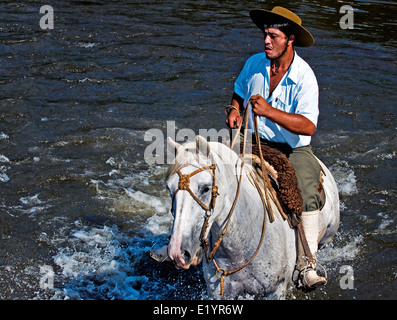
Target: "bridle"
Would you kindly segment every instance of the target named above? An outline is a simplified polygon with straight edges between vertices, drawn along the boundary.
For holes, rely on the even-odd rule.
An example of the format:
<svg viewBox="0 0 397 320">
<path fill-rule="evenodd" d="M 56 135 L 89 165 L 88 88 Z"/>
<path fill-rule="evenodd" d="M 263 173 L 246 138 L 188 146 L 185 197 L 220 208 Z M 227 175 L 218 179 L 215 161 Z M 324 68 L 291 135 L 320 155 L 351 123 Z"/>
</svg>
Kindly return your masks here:
<svg viewBox="0 0 397 320">
<path fill-rule="evenodd" d="M 259 156 L 261 163 L 262 175 L 265 195 L 263 195 L 260 187 L 255 179 L 252 179 L 263 203 L 264 213 L 261 238 L 256 250 L 249 260 L 236 269 L 230 270 L 226 270 L 220 267 L 215 259 L 215 255 L 227 231 L 228 226 L 235 208 L 239 194 L 243 173 L 244 162 L 242 159 L 236 194 L 232 206 L 229 211 L 225 225 L 218 239 L 214 244 L 213 248 L 210 253 L 210 244 L 208 239 L 205 235 L 209 226 L 209 220 L 213 213 L 217 196 L 219 195 L 218 188 L 215 183 L 215 174 L 216 166 L 212 155 L 212 165 L 201 168 L 189 174 L 185 175 L 178 170 L 177 172 L 180 178 L 178 188 L 173 196 L 172 202 L 172 209 L 174 206 L 174 202 L 176 193 L 181 190 L 186 190 L 206 212 L 206 216 L 202 228 L 200 236 L 200 241 L 206 257 L 207 262 L 213 261 L 216 271 L 216 275 L 220 280 L 220 295 L 224 296 L 224 280 L 226 276 L 236 273 L 246 267 L 256 256 L 263 242 L 264 236 L 266 229 L 266 217 L 268 212 L 270 223 L 274 222 L 275 219 L 270 201 L 271 197 L 283 219 L 288 221 L 291 227 L 289 220 L 276 196 L 269 192 L 272 188 L 269 178 L 266 173 L 266 169 L 261 148 L 259 148 Z M 190 178 L 195 175 L 205 170 L 212 170 L 212 196 L 209 206 L 205 205 L 190 189 Z M 244 138 L 243 143 L 243 152 L 240 156 L 244 160 L 245 152 L 245 147 L 247 134 L 248 114 L 249 103 L 245 109 L 244 121 L 241 121 L 234 139 L 233 140 L 230 149 L 232 149 L 242 127 L 243 122 L 245 122 Z M 257 145 L 260 146 L 260 140 L 258 131 L 257 114 L 254 117 L 254 128 Z M 305 241 L 302 240 L 306 253 L 305 245 Z"/>
<path fill-rule="evenodd" d="M 209 220 L 213 213 L 217 196 L 219 195 L 218 188 L 215 183 L 215 176 L 216 166 L 212 156 L 212 165 L 200 168 L 189 174 L 184 175 L 179 170 L 176 172 L 179 176 L 179 181 L 178 188 L 175 192 L 172 199 L 173 205 L 177 191 L 186 190 L 193 198 L 206 212 L 205 220 L 202 227 L 200 235 L 200 241 L 206 257 L 207 262 L 213 261 L 216 271 L 216 276 L 221 280 L 221 296 L 224 296 L 224 280 L 226 276 L 241 270 L 251 262 L 257 254 L 262 244 L 266 227 L 266 203 L 264 198 L 257 183 L 255 182 L 256 187 L 261 197 L 264 208 L 264 215 L 262 233 L 259 245 L 250 259 L 238 268 L 231 270 L 226 270 L 220 267 L 219 266 L 214 257 L 227 231 L 228 226 L 235 208 L 240 190 L 243 173 L 244 161 L 241 161 L 241 165 L 238 183 L 235 197 L 227 218 L 226 223 L 218 239 L 214 244 L 213 248 L 210 253 L 210 246 L 208 238 L 204 237 L 209 226 Z M 208 206 L 203 203 L 192 191 L 190 188 L 190 178 L 195 175 L 206 170 L 212 170 L 212 194 L 210 202 Z"/>
<path fill-rule="evenodd" d="M 178 191 L 183 190 L 188 191 L 195 201 L 207 212 L 212 211 L 215 206 L 216 199 L 219 194 L 218 192 L 218 188 L 215 184 L 215 171 L 216 167 L 213 161 L 213 164 L 209 166 L 203 167 L 189 174 L 184 175 L 179 170 L 176 172 L 179 176 L 179 181 L 178 188 L 175 192 L 173 196 L 172 203 L 174 203 L 175 197 Z M 212 170 L 212 192 L 210 204 L 207 206 L 194 194 L 190 188 L 190 178 L 195 175 L 206 170 Z"/>
</svg>

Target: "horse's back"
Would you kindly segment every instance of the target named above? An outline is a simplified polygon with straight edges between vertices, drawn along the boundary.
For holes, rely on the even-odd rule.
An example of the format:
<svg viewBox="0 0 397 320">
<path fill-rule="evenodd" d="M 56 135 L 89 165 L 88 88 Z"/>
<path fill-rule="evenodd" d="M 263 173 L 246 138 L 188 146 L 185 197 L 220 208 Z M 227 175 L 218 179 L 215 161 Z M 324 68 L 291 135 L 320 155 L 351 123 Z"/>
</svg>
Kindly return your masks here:
<svg viewBox="0 0 397 320">
<path fill-rule="evenodd" d="M 326 229 L 323 237 L 319 242 L 320 247 L 327 245 L 331 242 L 339 227 L 340 219 L 340 207 L 338 189 L 335 181 L 331 173 L 327 167 L 319 160 L 318 160 L 323 170 L 324 174 L 324 178 L 323 185 L 325 193 L 325 202 L 324 206 L 321 210 L 322 214 L 322 222 Z"/>
</svg>

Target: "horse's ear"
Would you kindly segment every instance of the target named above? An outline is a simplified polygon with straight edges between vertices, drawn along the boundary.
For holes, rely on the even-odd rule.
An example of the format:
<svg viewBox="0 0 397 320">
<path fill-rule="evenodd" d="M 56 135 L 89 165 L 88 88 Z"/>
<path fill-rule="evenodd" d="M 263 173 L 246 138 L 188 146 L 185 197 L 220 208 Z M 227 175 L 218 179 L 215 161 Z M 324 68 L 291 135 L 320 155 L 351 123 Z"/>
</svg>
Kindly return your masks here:
<svg viewBox="0 0 397 320">
<path fill-rule="evenodd" d="M 196 151 L 206 157 L 209 157 L 210 149 L 210 147 L 206 139 L 205 140 L 202 136 L 198 135 L 197 137 L 196 135 Z"/>
<path fill-rule="evenodd" d="M 167 137 L 167 143 L 168 151 L 174 154 L 176 153 L 181 146 L 182 145 L 178 143 L 171 138 L 169 137 Z"/>
</svg>

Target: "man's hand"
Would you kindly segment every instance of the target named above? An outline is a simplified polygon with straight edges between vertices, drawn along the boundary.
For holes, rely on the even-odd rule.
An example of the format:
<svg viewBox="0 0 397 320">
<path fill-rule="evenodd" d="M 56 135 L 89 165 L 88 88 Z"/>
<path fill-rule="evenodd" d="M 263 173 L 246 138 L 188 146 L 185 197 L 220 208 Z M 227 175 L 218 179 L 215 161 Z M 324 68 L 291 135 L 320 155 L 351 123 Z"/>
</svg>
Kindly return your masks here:
<svg viewBox="0 0 397 320">
<path fill-rule="evenodd" d="M 239 127 L 241 121 L 241 117 L 238 111 L 234 109 L 231 109 L 226 120 L 226 124 L 230 127 L 228 128 L 234 129 Z"/>
<path fill-rule="evenodd" d="M 259 94 L 251 96 L 250 101 L 252 108 L 252 112 L 256 115 L 264 117 L 268 119 L 281 126 L 292 133 L 301 135 L 305 135 L 310 136 L 314 134 L 316 127 L 309 119 L 304 116 L 300 114 L 288 113 L 278 109 L 274 108 L 261 96 Z"/>
<path fill-rule="evenodd" d="M 239 127 L 242 120 L 240 114 L 244 109 L 244 100 L 240 96 L 235 93 L 233 93 L 233 95 L 232 100 L 230 106 L 233 106 L 234 108 L 231 108 L 226 120 L 226 123 L 230 129 L 235 129 Z M 234 107 L 235 108 L 239 110 L 239 111 L 235 110 Z"/>
<path fill-rule="evenodd" d="M 259 116 L 267 117 L 272 110 L 273 109 L 274 109 L 261 95 L 257 94 L 258 95 L 251 96 L 250 101 L 253 113 Z"/>
</svg>

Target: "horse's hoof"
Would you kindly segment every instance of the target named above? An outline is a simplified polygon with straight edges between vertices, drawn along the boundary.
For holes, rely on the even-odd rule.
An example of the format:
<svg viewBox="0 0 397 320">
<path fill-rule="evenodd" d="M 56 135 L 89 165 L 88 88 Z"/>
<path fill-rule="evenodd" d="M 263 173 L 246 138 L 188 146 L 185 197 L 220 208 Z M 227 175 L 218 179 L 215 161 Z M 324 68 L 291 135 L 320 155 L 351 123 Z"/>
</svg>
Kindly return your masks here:
<svg viewBox="0 0 397 320">
<path fill-rule="evenodd" d="M 147 255 L 153 260 L 158 263 L 166 265 L 166 266 L 171 268 L 175 268 L 175 266 L 173 262 L 169 257 L 168 254 L 168 250 L 167 246 L 163 246 L 162 248 L 156 249 L 153 248 L 147 251 L 146 252 Z"/>
</svg>

